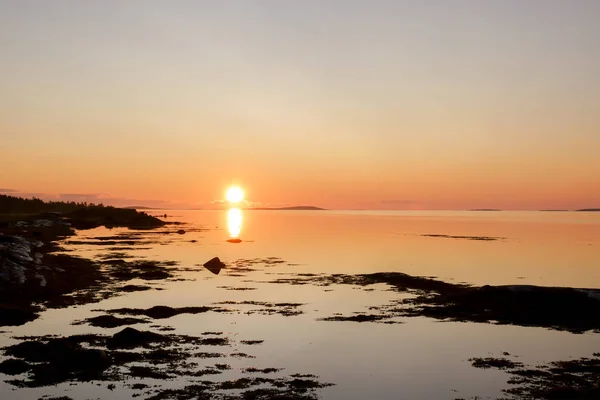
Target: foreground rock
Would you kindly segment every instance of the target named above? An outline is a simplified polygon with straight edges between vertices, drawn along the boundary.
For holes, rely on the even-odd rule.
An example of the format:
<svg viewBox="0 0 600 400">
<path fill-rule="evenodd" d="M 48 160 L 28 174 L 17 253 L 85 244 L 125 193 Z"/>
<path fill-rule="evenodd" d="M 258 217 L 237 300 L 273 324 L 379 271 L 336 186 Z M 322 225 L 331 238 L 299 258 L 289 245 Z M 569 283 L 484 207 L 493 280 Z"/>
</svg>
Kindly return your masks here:
<svg viewBox="0 0 600 400">
<path fill-rule="evenodd" d="M 232 340 L 222 336 L 222 332 L 205 332 L 201 338 L 181 335 L 166 335 L 126 328 L 111 336 L 89 335 L 76 335 L 65 338 L 34 337 L 5 349 L 6 356 L 0 366 L 0 372 L 16 376 L 7 383 L 19 387 L 37 387 L 52 386 L 68 382 L 72 383 L 93 381 L 98 385 L 104 385 L 112 391 L 118 384 L 132 390 L 143 390 L 144 394 L 154 399 L 291 399 L 306 400 L 318 398 L 317 390 L 330 385 L 319 381 L 315 375 L 263 376 L 281 372 L 280 368 L 265 368 L 249 367 L 240 372 L 253 377 L 240 377 L 234 373 L 232 380 L 217 379 L 213 381 L 207 380 L 209 376 L 220 375 L 232 370 L 232 366 L 224 362 L 226 354 L 205 351 L 206 346 L 220 346 L 226 348 L 232 346 Z M 144 383 L 146 379 L 176 379 L 181 382 L 193 382 L 188 386 L 177 388 L 163 388 L 154 381 Z M 232 353 L 228 356 L 234 359 L 244 357 L 250 359 L 255 357 L 242 353 Z M 259 344 L 256 340 L 239 342 L 245 344 Z M 215 364 L 215 357 L 223 361 Z M 202 360 L 209 365 L 201 365 Z"/>
<path fill-rule="evenodd" d="M 525 366 L 520 362 L 516 362 L 503 358 L 476 358 L 470 360 L 474 367 L 487 369 L 491 368 L 505 371 L 511 376 L 509 380 L 510 388 L 504 390 L 509 399 L 572 400 L 583 400 L 600 399 L 599 379 L 600 375 L 600 354 L 595 353 L 593 357 L 552 362 L 548 364 L 534 367 Z"/>
<path fill-rule="evenodd" d="M 415 309 L 408 314 L 422 315 L 440 319 L 449 319 L 459 321 L 491 322 L 524 326 L 543 327 L 580 333 L 590 330 L 598 331 L 600 327 L 600 292 L 596 290 L 531 286 L 512 285 L 510 286 L 486 286 L 474 288 L 467 288 L 455 293 L 434 295 L 429 298 L 422 298 L 415 301 Z"/>
<path fill-rule="evenodd" d="M 46 266 L 42 264 L 43 254 L 35 250 L 43 246 L 43 243 L 37 240 L 28 240 L 22 237 L 0 234 L 0 280 L 5 284 L 23 284 L 29 280 L 35 280 L 41 286 L 46 286 L 47 281 L 44 275 L 45 271 L 57 271 L 50 267 Z M 62 268 L 57 270 L 63 272 Z"/>
<path fill-rule="evenodd" d="M 85 349 L 77 342 L 67 339 L 52 339 L 44 343 L 36 341 L 20 343 L 8 349 L 6 353 L 22 360 L 7 360 L 2 364 L 6 368 L 9 361 L 12 365 L 12 371 L 16 373 L 15 367 L 22 372 L 31 371 L 34 379 L 40 385 L 53 384 L 67 380 L 78 379 L 88 380 L 98 377 L 98 375 L 111 366 L 112 362 L 103 350 Z"/>
<path fill-rule="evenodd" d="M 134 279 L 142 279 L 148 281 L 154 281 L 174 278 L 176 262 L 158 262 L 147 260 L 128 261 L 111 258 L 106 260 L 96 261 L 54 252 L 58 247 L 55 242 L 43 243 L 26 235 L 31 235 L 31 231 L 23 230 L 20 235 L 12 235 L 0 234 L 0 326 L 19 326 L 36 319 L 44 308 L 56 308 L 99 301 L 118 294 L 132 291 L 153 289 L 149 286 L 125 285 L 121 283 Z"/>
<path fill-rule="evenodd" d="M 401 273 L 376 273 L 360 275 L 328 275 L 300 276 L 276 279 L 271 283 L 308 284 L 327 286 L 342 284 L 365 286 L 384 283 L 393 287 L 395 291 L 411 293 L 413 297 L 406 299 L 400 299 L 389 304 L 370 308 L 369 316 L 332 317 L 324 319 L 331 321 L 385 321 L 397 317 L 423 316 L 450 321 L 479 322 L 536 327 L 542 327 L 579 333 L 587 331 L 600 331 L 600 290 L 590 289 L 546 287 L 526 285 L 486 286 L 479 287 L 450 283 L 428 278 L 412 276 Z"/>
<path fill-rule="evenodd" d="M 142 212 L 98 205 L 57 202 L 44 202 L 38 199 L 25 199 L 4 195 L 0 195 L 0 281 L 0 326 L 14 326 L 24 324 L 35 319 L 44 307 L 59 307 L 96 301 L 116 294 L 115 282 L 138 278 L 153 280 L 167 279 L 173 276 L 168 267 L 174 264 L 145 262 L 125 262 L 121 260 L 110 260 L 110 265 L 101 265 L 93 261 L 62 254 L 52 254 L 60 249 L 58 241 L 75 234 L 74 228 L 83 229 L 101 226 L 112 227 L 127 227 L 131 229 L 151 229 L 164 226 L 165 222 Z"/>
</svg>

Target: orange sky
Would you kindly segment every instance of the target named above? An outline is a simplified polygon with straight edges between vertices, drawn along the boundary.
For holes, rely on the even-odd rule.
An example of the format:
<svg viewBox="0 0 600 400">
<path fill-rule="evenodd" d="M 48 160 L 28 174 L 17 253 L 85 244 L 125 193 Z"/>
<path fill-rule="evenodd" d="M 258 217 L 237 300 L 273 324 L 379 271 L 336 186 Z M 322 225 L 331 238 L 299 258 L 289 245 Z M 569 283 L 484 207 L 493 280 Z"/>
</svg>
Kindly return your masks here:
<svg viewBox="0 0 600 400">
<path fill-rule="evenodd" d="M 448 2 L 377 1 L 283 2 L 267 0 L 204 3 L 130 2 L 30 2 L 26 0 L 0 3 L 0 48 L 4 49 L 0 78 L 0 192 L 131 205 L 205 207 L 222 198 L 228 184 L 241 184 L 252 204 L 269 205 L 311 204 L 328 208 L 411 209 L 458 209 L 481 208 L 523 209 L 600 207 L 600 93 L 599 2 L 520 1 L 488 2 L 462 0 L 450 6 Z"/>
</svg>

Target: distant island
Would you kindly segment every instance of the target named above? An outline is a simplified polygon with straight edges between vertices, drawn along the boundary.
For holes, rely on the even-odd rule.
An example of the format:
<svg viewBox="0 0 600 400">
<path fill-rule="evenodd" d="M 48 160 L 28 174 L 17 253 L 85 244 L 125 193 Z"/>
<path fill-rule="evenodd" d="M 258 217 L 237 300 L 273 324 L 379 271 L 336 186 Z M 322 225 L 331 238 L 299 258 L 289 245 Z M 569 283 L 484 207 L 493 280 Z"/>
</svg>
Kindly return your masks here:
<svg viewBox="0 0 600 400">
<path fill-rule="evenodd" d="M 575 211 L 582 212 L 600 212 L 600 208 L 585 208 L 587 209 L 581 209 Z"/>
<path fill-rule="evenodd" d="M 124 209 L 144 210 L 154 210 L 158 209 L 153 207 L 139 206 L 129 206 L 125 207 L 121 207 Z"/>
<path fill-rule="evenodd" d="M 491 209 L 485 208 L 482 208 L 478 209 L 472 209 L 468 211 L 479 211 L 496 212 L 501 211 L 503 210 L 497 209 Z"/>
<path fill-rule="evenodd" d="M 283 211 L 287 210 L 288 211 L 321 211 L 326 210 L 326 209 L 313 206 L 293 206 L 289 207 L 269 208 L 248 208 L 248 210 L 268 210 Z"/>
</svg>

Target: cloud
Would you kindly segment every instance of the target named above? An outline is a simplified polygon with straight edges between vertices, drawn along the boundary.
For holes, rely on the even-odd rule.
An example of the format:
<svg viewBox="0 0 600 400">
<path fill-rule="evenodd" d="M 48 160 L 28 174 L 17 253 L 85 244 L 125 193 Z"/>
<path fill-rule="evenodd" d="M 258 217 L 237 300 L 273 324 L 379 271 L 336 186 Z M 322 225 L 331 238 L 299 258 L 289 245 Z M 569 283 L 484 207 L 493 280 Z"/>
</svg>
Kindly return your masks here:
<svg viewBox="0 0 600 400">
<path fill-rule="evenodd" d="M 19 191 L 14 189 L 0 188 L 0 193 L 5 193 L 3 194 L 12 193 L 19 193 Z"/>
</svg>

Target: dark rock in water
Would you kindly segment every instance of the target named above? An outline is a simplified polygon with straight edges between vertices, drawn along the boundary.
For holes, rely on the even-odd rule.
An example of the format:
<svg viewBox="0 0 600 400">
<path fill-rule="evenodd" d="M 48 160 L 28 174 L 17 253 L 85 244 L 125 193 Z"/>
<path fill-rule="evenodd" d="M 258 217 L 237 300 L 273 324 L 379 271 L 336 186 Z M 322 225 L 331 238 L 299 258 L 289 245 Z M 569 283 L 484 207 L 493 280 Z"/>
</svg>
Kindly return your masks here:
<svg viewBox="0 0 600 400">
<path fill-rule="evenodd" d="M 129 292 L 134 292 L 151 290 L 153 288 L 149 286 L 139 285 L 125 285 L 119 289 L 120 291 Z"/>
<path fill-rule="evenodd" d="M 186 307 L 176 308 L 160 305 L 159 306 L 155 306 L 148 309 L 136 309 L 126 308 L 110 310 L 106 312 L 129 315 L 144 315 L 154 319 L 165 319 L 181 314 L 195 314 L 207 312 L 213 309 L 212 307 L 207 307 L 203 306 L 197 307 Z"/>
<path fill-rule="evenodd" d="M 241 239 L 237 238 L 231 238 L 233 239 L 228 239 L 227 242 L 232 243 L 241 243 L 242 241 Z"/>
<path fill-rule="evenodd" d="M 128 327 L 112 336 L 107 342 L 107 347 L 112 349 L 117 348 L 129 348 L 142 347 L 151 343 L 168 341 L 168 338 L 159 334 L 147 331 L 141 331 Z"/>
<path fill-rule="evenodd" d="M 449 283 L 429 278 L 413 276 L 396 272 L 355 275 L 335 274 L 331 275 L 307 276 L 298 275 L 293 278 L 281 278 L 271 282 L 277 283 L 298 284 L 312 283 L 322 286 L 345 284 L 364 286 L 383 283 L 390 285 L 398 292 L 410 292 L 414 297 L 400 301 L 393 306 L 374 306 L 369 309 L 379 311 L 378 319 L 387 319 L 395 317 L 428 317 L 443 320 L 453 321 L 504 324 L 532 327 L 541 327 L 578 333 L 589 331 L 600 332 L 600 289 L 553 287 L 547 287 L 528 285 L 483 286 L 479 287 Z M 324 319 L 332 321 L 341 320 L 338 316 Z"/>
<path fill-rule="evenodd" d="M 0 363 L 0 372 L 9 375 L 18 375 L 28 371 L 32 368 L 27 362 L 17 359 L 9 359 Z"/>
<path fill-rule="evenodd" d="M 59 397 L 43 397 L 37 400 L 73 400 L 73 399 L 67 396 L 61 396 Z"/>
<path fill-rule="evenodd" d="M 203 265 L 206 269 L 215 274 L 219 274 L 219 273 L 225 266 L 225 264 L 218 258 L 220 257 L 214 257 L 214 258 L 210 260 Z"/>
<path fill-rule="evenodd" d="M 181 229 L 176 232 L 176 233 L 181 235 L 186 233 L 185 230 Z"/>
<path fill-rule="evenodd" d="M 0 306 L 0 326 L 18 326 L 23 325 L 28 322 L 35 320 L 39 316 L 36 312 L 36 308 L 31 306 L 21 307 Z"/>
<path fill-rule="evenodd" d="M 553 400 L 600 399 L 600 389 L 598 379 L 598 373 L 600 369 L 600 360 L 596 358 L 571 359 L 563 361 L 553 361 L 546 365 L 528 366 L 502 358 L 493 358 L 489 357 L 469 359 L 474 367 L 481 368 L 492 368 L 505 371 L 510 377 L 508 381 L 510 388 L 503 390 L 513 399 L 538 399 Z"/>
<path fill-rule="evenodd" d="M 121 318 L 115 317 L 111 315 L 103 315 L 95 317 L 85 320 L 89 325 L 98 327 L 107 328 L 113 328 L 122 326 L 127 325 L 131 325 L 148 322 L 146 320 L 135 318 Z"/>
<path fill-rule="evenodd" d="M 416 313 L 435 318 L 479 322 L 494 321 L 500 324 L 511 324 L 523 326 L 537 326 L 569 331 L 575 333 L 580 333 L 590 330 L 600 331 L 600 304 L 598 291 L 582 289 L 551 287 L 542 287 L 526 285 L 498 286 L 486 286 L 468 289 L 447 295 L 441 295 L 425 301 L 427 305 Z"/>
<path fill-rule="evenodd" d="M 31 366 L 35 385 L 51 385 L 71 378 L 90 379 L 97 378 L 101 373 L 112 365 L 112 362 L 104 350 L 90 349 L 84 349 L 78 342 L 65 338 L 52 339 L 44 343 L 37 341 L 31 341 L 23 342 L 8 348 L 5 354 L 20 358 L 24 362 L 35 362 Z M 25 368 L 25 364 L 21 364 L 21 368 Z"/>
<path fill-rule="evenodd" d="M 377 321 L 387 318 L 383 315 L 373 315 L 357 314 L 359 315 L 345 316 L 336 316 L 324 318 L 321 320 L 326 321 L 340 321 L 361 322 L 368 322 Z"/>
<path fill-rule="evenodd" d="M 498 358 L 488 357 L 486 358 L 473 358 L 468 360 L 471 361 L 473 367 L 478 368 L 486 369 L 493 368 L 504 370 L 505 369 L 513 369 L 523 367 L 523 364 L 519 362 L 515 362 L 505 358 Z"/>
</svg>

